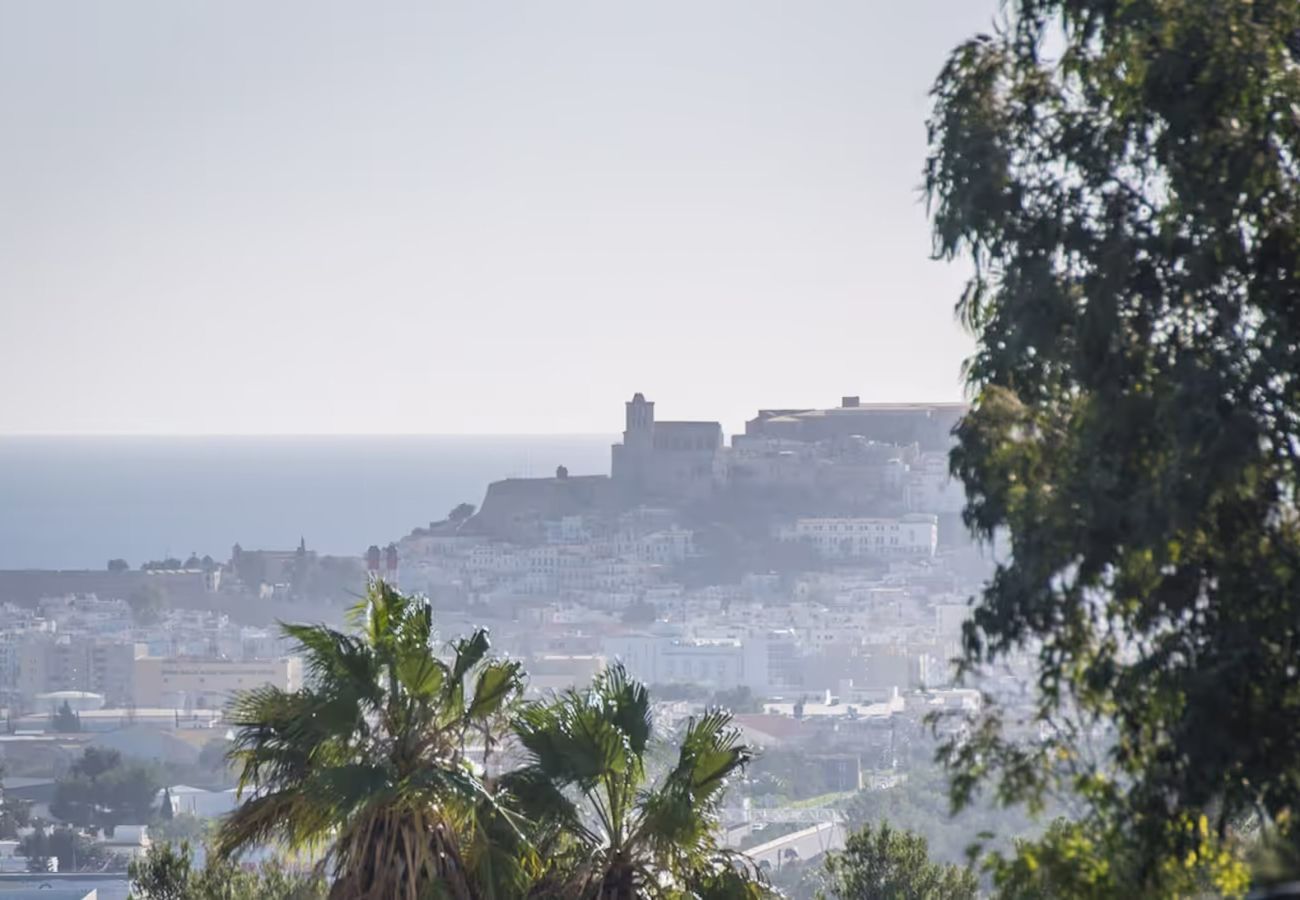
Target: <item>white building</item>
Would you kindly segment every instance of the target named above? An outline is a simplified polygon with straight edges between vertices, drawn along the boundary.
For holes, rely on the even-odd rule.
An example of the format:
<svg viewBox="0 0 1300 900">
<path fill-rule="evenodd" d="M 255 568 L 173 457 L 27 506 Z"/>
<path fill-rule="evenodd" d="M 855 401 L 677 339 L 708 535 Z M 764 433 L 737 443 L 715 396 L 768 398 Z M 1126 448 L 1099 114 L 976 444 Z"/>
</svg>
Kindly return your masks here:
<svg viewBox="0 0 1300 900">
<path fill-rule="evenodd" d="M 631 675 L 649 684 L 693 683 L 717 690 L 745 685 L 756 691 L 765 689 L 767 680 L 765 655 L 747 651 L 745 643 L 737 639 L 697 639 L 664 635 L 635 634 L 606 638 L 605 655 L 610 659 L 622 662 Z"/>
<path fill-rule="evenodd" d="M 938 521 L 935 515 L 911 514 L 898 518 L 832 517 L 800 518 L 783 535 L 786 539 L 808 542 L 822 557 L 837 558 L 871 556 L 894 557 L 929 557 L 935 554 L 938 541 Z"/>
<path fill-rule="evenodd" d="M 908 508 L 912 511 L 939 515 L 960 513 L 964 507 L 965 497 L 963 485 L 950 475 L 948 454 L 928 451 L 922 454 L 909 465 L 906 486 L 906 499 Z"/>
<path fill-rule="evenodd" d="M 781 631 L 764 634 L 749 634 L 739 637 L 637 633 L 606 637 L 604 644 L 604 654 L 609 660 L 622 662 L 631 675 L 649 684 L 697 684 L 713 690 L 747 687 L 756 694 L 764 695 L 791 687 L 798 665 L 798 645 L 793 635 Z"/>
<path fill-rule="evenodd" d="M 955 636 L 961 633 L 963 625 L 971 617 L 971 608 L 968 603 L 936 603 L 934 607 L 936 631 L 942 636 Z"/>
</svg>

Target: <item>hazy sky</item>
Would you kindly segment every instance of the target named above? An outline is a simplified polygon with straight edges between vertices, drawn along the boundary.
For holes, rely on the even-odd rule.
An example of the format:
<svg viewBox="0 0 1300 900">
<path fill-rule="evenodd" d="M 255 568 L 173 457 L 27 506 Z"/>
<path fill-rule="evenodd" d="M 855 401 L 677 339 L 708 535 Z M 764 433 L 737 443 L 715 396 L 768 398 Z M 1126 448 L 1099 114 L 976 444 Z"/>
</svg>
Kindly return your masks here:
<svg viewBox="0 0 1300 900">
<path fill-rule="evenodd" d="M 952 318 L 963 269 L 930 261 L 928 230 L 919 194 L 928 88 L 952 45 L 991 23 L 998 0 L 591 0 L 351 2 L 0 0 L 0 432 L 617 432 L 625 399 L 638 389 L 657 401 L 660 417 L 720 419 L 732 431 L 759 406 L 831 405 L 848 392 L 869 400 L 960 399 L 959 365 L 970 345 Z"/>
</svg>

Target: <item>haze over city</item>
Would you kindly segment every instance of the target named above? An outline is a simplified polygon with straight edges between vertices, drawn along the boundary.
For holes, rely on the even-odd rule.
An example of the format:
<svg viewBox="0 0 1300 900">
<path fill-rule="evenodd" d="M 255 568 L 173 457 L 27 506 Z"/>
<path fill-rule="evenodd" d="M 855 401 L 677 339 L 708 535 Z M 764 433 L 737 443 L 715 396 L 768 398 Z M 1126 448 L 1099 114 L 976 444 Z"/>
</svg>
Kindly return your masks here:
<svg viewBox="0 0 1300 900">
<path fill-rule="evenodd" d="M 1287 0 L 0 0 L 0 660 L 0 898 L 30 900 L 1226 900 L 1300 897 L 1300 1 Z"/>
<path fill-rule="evenodd" d="M 641 388 L 688 417 L 719 418 L 734 431 L 756 407 L 823 405 L 850 391 L 868 400 L 960 400 L 959 364 L 972 347 L 952 315 L 965 269 L 933 263 L 920 190 L 927 91 L 948 49 L 993 20 L 993 0 L 664 3 L 129 3 L 7 3 L 0 7 L 0 110 L 9 136 L 0 151 L 0 378 L 19 389 L 0 392 L 0 433 L 610 433 L 610 410 Z"/>
</svg>

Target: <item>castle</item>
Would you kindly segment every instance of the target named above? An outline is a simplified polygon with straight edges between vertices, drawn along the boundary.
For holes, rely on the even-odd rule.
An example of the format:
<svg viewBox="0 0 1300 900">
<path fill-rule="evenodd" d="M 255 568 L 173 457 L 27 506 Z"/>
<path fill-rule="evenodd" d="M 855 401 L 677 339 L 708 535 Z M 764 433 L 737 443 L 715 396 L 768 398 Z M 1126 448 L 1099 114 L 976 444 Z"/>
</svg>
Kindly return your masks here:
<svg viewBox="0 0 1300 900">
<path fill-rule="evenodd" d="M 672 507 L 705 501 L 725 490 L 786 501 L 791 509 L 850 511 L 887 507 L 903 512 L 913 509 L 922 495 L 949 494 L 946 460 L 952 429 L 966 409 L 962 403 L 862 404 L 857 397 L 844 397 L 837 408 L 760 410 L 728 447 L 719 421 L 656 421 L 654 403 L 638 392 L 625 405 L 625 426 L 621 442 L 612 445 L 610 475 L 571 476 L 561 465 L 553 478 L 516 478 L 492 483 L 470 530 L 523 542 L 540 539 L 546 521 L 584 515 L 607 515 L 641 505 Z M 943 500 L 943 505 L 960 507 L 959 492 Z"/>
<path fill-rule="evenodd" d="M 725 446 L 721 424 L 707 421 L 656 421 L 654 405 L 638 392 L 626 405 L 623 442 L 612 447 L 611 477 L 623 497 L 636 501 L 657 500 L 688 502 L 707 498 L 718 489 L 733 483 L 738 475 L 754 473 L 763 457 L 789 457 L 793 448 L 822 444 L 841 445 L 839 463 L 845 470 L 842 445 L 848 442 L 893 454 L 900 448 L 914 448 L 913 454 L 947 454 L 953 428 L 965 411 L 965 403 L 894 403 L 862 404 L 857 396 L 844 396 L 838 408 L 765 409 L 746 423 L 745 434 L 733 436 L 730 447 Z M 873 453 L 871 449 L 858 451 L 858 455 Z"/>
</svg>

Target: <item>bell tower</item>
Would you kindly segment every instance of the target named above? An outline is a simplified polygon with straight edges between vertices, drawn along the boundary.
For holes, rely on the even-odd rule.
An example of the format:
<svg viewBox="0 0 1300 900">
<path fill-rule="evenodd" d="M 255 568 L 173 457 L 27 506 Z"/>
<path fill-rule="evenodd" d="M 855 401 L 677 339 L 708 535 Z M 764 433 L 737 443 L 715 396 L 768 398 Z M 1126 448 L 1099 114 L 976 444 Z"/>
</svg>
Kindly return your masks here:
<svg viewBox="0 0 1300 900">
<path fill-rule="evenodd" d="M 653 452 L 654 430 L 654 403 L 646 400 L 644 395 L 638 391 L 625 405 L 625 426 L 622 443 L 612 446 L 611 475 L 615 482 L 632 491 L 638 491 L 644 480 L 645 469 Z"/>
<path fill-rule="evenodd" d="M 625 404 L 626 412 L 626 427 L 624 433 L 624 446 L 649 449 L 652 444 L 654 425 L 654 403 L 646 400 L 643 394 L 639 392 Z"/>
</svg>

